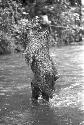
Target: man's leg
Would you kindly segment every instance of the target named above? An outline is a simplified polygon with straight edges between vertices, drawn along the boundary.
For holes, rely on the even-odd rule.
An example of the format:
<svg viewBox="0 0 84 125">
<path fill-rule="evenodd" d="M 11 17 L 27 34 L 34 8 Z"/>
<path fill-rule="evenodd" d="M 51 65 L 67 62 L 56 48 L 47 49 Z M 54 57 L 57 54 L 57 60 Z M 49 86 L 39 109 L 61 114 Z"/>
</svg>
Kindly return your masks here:
<svg viewBox="0 0 84 125">
<path fill-rule="evenodd" d="M 38 100 L 38 98 L 40 94 L 40 90 L 38 86 L 33 86 L 35 85 L 31 82 L 32 95 L 32 99 L 34 99 Z"/>
<path fill-rule="evenodd" d="M 42 95 L 43 99 L 47 101 L 49 101 L 49 95 L 44 91 L 43 90 Z"/>
</svg>

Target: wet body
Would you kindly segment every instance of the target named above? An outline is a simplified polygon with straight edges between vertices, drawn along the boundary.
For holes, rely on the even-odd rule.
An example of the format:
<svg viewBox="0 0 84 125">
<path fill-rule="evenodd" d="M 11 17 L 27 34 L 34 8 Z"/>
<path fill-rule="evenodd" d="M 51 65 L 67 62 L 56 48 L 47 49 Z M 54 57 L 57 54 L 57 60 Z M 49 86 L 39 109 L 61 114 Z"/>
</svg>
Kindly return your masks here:
<svg viewBox="0 0 84 125">
<path fill-rule="evenodd" d="M 84 58 L 83 60 L 84 52 L 84 45 L 79 45 L 81 46 L 70 46 L 59 48 L 54 48 L 50 50 L 50 54 L 53 59 L 54 63 L 56 63 L 57 69 L 61 76 L 60 77 L 56 82 L 55 88 L 56 88 L 54 96 L 47 105 L 44 101 L 44 104 L 41 100 L 36 104 L 32 104 L 31 97 L 31 82 L 33 75 L 33 74 L 30 68 L 29 69 L 25 63 L 24 57 L 21 56 L 23 55 L 19 55 L 1 56 L 0 59 L 0 125 L 28 125 L 79 125 L 83 125 L 84 123 L 84 72 Z"/>
</svg>

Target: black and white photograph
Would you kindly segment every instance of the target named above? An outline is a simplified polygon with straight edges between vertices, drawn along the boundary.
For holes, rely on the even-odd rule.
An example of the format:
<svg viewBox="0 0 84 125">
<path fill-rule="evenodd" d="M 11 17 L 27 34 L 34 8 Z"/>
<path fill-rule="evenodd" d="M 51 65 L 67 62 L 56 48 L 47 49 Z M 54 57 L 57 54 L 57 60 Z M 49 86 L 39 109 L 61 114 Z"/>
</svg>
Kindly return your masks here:
<svg viewBox="0 0 84 125">
<path fill-rule="evenodd" d="M 84 0 L 0 0 L 0 125 L 84 125 Z"/>
</svg>

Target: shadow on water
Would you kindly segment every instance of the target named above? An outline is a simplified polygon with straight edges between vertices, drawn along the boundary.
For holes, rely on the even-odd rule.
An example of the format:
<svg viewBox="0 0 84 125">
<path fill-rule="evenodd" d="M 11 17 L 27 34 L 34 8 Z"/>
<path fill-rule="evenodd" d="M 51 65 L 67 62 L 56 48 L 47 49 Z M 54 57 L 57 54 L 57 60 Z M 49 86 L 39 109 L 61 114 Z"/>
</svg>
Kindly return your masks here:
<svg viewBox="0 0 84 125">
<path fill-rule="evenodd" d="M 56 83 L 56 90 L 52 100 L 50 100 L 49 103 L 43 102 L 42 98 L 36 103 L 32 103 L 31 98 L 31 87 L 30 85 L 33 75 L 31 71 L 27 66 L 25 63 L 24 57 L 21 54 L 17 55 L 1 56 L 0 59 L 0 125 L 84 125 L 84 58 L 83 60 L 84 52 L 84 46 L 66 46 L 68 47 L 55 48 L 51 49 L 50 53 L 53 58 L 53 60 L 56 64 L 58 70 L 60 74 L 60 78 Z"/>
</svg>

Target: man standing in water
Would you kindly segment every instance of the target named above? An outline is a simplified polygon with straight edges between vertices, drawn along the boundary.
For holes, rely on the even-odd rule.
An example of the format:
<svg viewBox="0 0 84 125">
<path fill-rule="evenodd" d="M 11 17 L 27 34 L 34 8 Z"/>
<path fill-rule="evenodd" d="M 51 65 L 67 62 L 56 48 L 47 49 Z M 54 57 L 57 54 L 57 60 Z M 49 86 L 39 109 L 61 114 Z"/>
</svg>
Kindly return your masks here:
<svg viewBox="0 0 84 125">
<path fill-rule="evenodd" d="M 49 98 L 52 98 L 53 92 L 55 90 L 54 88 L 55 82 L 59 77 L 58 73 L 57 72 L 56 68 L 49 54 L 49 41 L 48 37 L 50 32 L 49 31 L 49 26 L 51 22 L 51 21 L 48 20 L 48 16 L 46 14 L 42 13 L 40 16 L 41 21 L 40 19 L 35 26 L 33 22 L 32 25 L 32 26 L 29 32 L 28 36 L 29 42 L 26 49 L 25 54 L 25 58 L 28 64 L 30 64 L 32 70 L 34 74 L 34 77 L 31 83 L 32 93 L 32 99 L 34 100 L 38 100 L 38 98 L 41 94 L 44 100 L 49 101 Z M 35 18 L 39 18 L 37 15 L 34 19 L 35 21 Z"/>
</svg>

